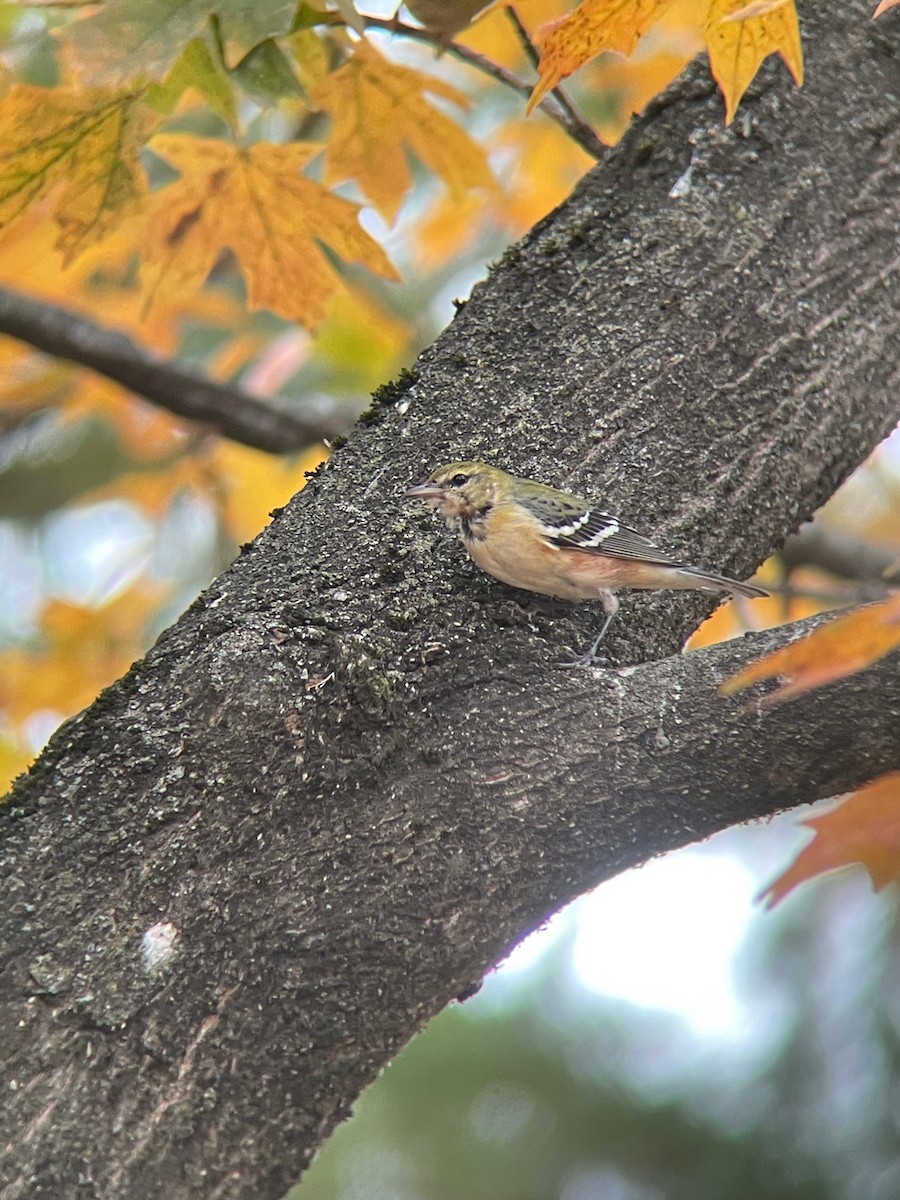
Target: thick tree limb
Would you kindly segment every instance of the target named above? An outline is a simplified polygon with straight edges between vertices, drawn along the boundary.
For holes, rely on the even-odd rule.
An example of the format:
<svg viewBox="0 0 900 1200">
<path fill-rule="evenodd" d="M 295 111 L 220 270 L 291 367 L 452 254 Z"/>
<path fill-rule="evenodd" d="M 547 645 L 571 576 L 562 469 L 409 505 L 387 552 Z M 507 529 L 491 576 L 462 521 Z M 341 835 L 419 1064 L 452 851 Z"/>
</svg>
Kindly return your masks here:
<svg viewBox="0 0 900 1200">
<path fill-rule="evenodd" d="M 76 313 L 37 300 L 5 287 L 0 287 L 0 333 L 23 340 L 41 351 L 91 368 L 178 416 L 208 426 L 211 430 L 250 446 L 271 452 L 288 453 L 347 432 L 347 418 L 339 413 L 292 410 L 258 398 L 235 387 L 213 381 L 176 362 L 162 360 L 138 346 L 123 333 L 106 329 Z"/>
<path fill-rule="evenodd" d="M 577 673 L 555 670 L 566 643 L 581 645 L 597 617 L 512 593 L 477 573 L 426 514 L 407 515 L 399 493 L 428 466 L 461 454 L 491 458 L 557 483 L 571 480 L 693 559 L 740 575 L 831 492 L 896 418 L 900 284 L 897 238 L 900 173 L 894 48 L 858 3 L 814 8 L 807 25 L 809 87 L 798 93 L 771 67 L 737 130 L 722 128 L 720 103 L 697 74 L 656 107 L 571 199 L 506 258 L 408 380 L 384 392 L 367 425 L 131 673 L 60 733 L 0 816 L 7 854 L 0 910 L 0 1033 L 10 1086 L 1 1119 L 1 1197 L 276 1198 L 389 1055 L 552 907 L 620 868 L 731 823 L 845 788 L 897 763 L 898 680 L 894 662 L 768 713 L 716 700 L 718 676 L 787 635 L 767 635 L 686 658 L 668 657 L 708 602 L 701 594 L 631 600 L 609 647 L 632 670 Z"/>
<path fill-rule="evenodd" d="M 322 787 L 322 763 L 300 762 L 292 707 L 298 685 L 318 697 L 346 686 L 339 679 L 299 681 L 274 629 L 214 634 L 215 612 L 208 612 L 204 678 L 242 654 L 257 658 L 237 696 L 196 687 L 179 668 L 170 680 L 162 662 L 109 695 L 88 748 L 79 727 L 69 731 L 43 769 L 64 773 L 78 746 L 93 757 L 87 772 L 125 769 L 144 799 L 131 813 L 88 802 L 82 779 L 65 784 L 66 835 L 54 813 L 31 808 L 27 790 L 7 815 L 5 834 L 13 873 L 3 941 L 8 1017 L 3 1031 L 7 1078 L 15 1084 L 5 1116 L 20 1130 L 4 1163 L 5 1197 L 65 1195 L 77 1169 L 97 1196 L 279 1196 L 296 1175 L 300 1148 L 314 1145 L 360 1086 L 448 996 L 466 990 L 522 933 L 586 887 L 628 866 L 746 819 L 847 789 L 897 762 L 900 679 L 894 662 L 773 711 L 719 700 L 715 689 L 726 675 L 801 632 L 783 630 L 625 672 L 557 673 L 549 691 L 543 665 L 483 666 L 481 680 L 467 680 L 467 710 L 444 729 L 426 670 L 415 732 L 416 751 L 380 795 L 366 789 L 361 772 L 379 767 L 338 742 L 348 782 L 339 794 Z M 182 702 L 170 716 L 181 748 L 159 738 L 157 703 L 174 684 Z M 369 664 L 357 660 L 355 684 L 371 706 L 383 702 Z M 195 722 L 209 729 L 206 753 L 192 741 Z M 245 758 L 251 778 L 234 776 L 234 758 Z M 15 1173 L 27 1153 L 27 1177 Z M 125 726 L 125 753 L 115 742 Z"/>
</svg>

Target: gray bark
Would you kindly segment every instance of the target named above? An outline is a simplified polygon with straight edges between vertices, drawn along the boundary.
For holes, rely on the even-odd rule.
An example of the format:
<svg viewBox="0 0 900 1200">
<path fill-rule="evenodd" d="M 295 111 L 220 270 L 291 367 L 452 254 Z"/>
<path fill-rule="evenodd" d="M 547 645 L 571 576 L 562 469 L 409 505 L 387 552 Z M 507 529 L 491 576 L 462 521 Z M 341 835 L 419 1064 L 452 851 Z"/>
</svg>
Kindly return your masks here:
<svg viewBox="0 0 900 1200">
<path fill-rule="evenodd" d="M 130 674 L 60 732 L 0 815 L 4 839 L 0 1029 L 5 1058 L 0 1197 L 277 1198 L 394 1051 L 556 906 L 620 869 L 734 823 L 846 789 L 897 764 L 898 679 L 892 663 L 778 709 L 717 699 L 715 681 L 798 631 L 761 635 L 688 657 L 668 657 L 712 601 L 702 593 L 630 599 L 610 638 L 610 669 L 562 672 L 554 664 L 589 637 L 598 614 L 519 594 L 479 575 L 427 514 L 406 508 L 401 490 L 440 460 L 478 456 L 591 494 L 689 559 L 743 577 L 835 488 L 894 422 L 898 380 L 898 111 L 894 41 L 860 4 L 830 3 L 806 14 L 808 86 L 798 93 L 778 65 L 768 65 L 732 129 L 723 128 L 721 102 L 700 70 L 661 100 L 566 204 L 506 256 L 410 377 L 381 393 L 366 424 Z M 691 190 L 674 200 L 669 191 L 693 163 Z"/>
</svg>

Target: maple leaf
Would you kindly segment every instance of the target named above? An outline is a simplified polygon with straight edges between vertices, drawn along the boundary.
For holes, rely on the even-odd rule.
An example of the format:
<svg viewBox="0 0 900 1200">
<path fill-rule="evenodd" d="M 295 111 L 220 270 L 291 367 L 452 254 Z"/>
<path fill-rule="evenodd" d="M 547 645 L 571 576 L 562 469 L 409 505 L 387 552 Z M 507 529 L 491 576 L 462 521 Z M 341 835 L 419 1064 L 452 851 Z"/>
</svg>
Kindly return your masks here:
<svg viewBox="0 0 900 1200">
<path fill-rule="evenodd" d="M 528 113 L 567 76 L 604 51 L 614 51 L 626 56 L 630 55 L 640 39 L 662 16 L 674 0 L 584 0 L 577 9 L 563 17 L 543 26 L 536 32 L 535 39 L 540 49 L 539 80 L 532 93 L 528 106 Z"/>
<path fill-rule="evenodd" d="M 862 865 L 868 872 L 875 890 L 879 890 L 900 876 L 900 772 L 892 772 L 877 779 L 847 797 L 834 809 L 820 816 L 809 818 L 801 822 L 815 831 L 814 840 L 801 850 L 793 862 L 765 891 L 762 898 L 771 906 L 779 902 L 797 885 L 824 873 L 850 865 Z"/>
<path fill-rule="evenodd" d="M 16 85 L 0 104 L 0 227 L 14 220 L 57 186 L 61 189 L 56 201 L 55 218 L 61 230 L 57 244 L 68 261 L 86 247 L 104 238 L 146 198 L 148 188 L 138 152 L 160 118 L 138 102 L 136 94 L 94 89 L 72 91 Z"/>
<path fill-rule="evenodd" d="M 858 609 L 821 627 L 804 637 L 752 664 L 725 682 L 720 689 L 723 694 L 730 695 L 755 683 L 776 676 L 786 676 L 790 681 L 763 700 L 767 704 L 777 702 L 861 670 L 900 646 L 900 592 L 886 601 Z"/>
<path fill-rule="evenodd" d="M 461 202 L 472 188 L 496 189 L 485 152 L 461 127 L 427 101 L 425 92 L 446 99 L 461 107 L 469 106 L 467 98 L 450 84 L 387 60 L 365 41 L 360 42 L 349 60 L 314 89 L 313 100 L 333 117 L 333 130 L 326 149 L 325 182 L 354 179 L 388 221 L 393 219 L 412 183 L 405 152 L 406 145 L 444 181 L 453 196 Z"/>
<path fill-rule="evenodd" d="M 193 89 L 200 93 L 211 109 L 233 127 L 237 124 L 236 104 L 230 80 L 217 62 L 206 43 L 199 37 L 187 43 L 175 64 L 161 83 L 149 85 L 145 94 L 147 102 L 164 114 L 169 115 L 187 90 Z"/>
<path fill-rule="evenodd" d="M 290 32 L 296 2 L 292 0 L 184 0 L 106 0 L 100 11 L 70 26 L 66 32 L 73 51 L 73 64 L 82 76 L 91 82 L 116 86 L 133 79 L 161 80 L 175 63 L 188 43 L 202 37 L 216 55 L 220 37 L 226 66 L 233 67 L 254 47 L 266 39 Z"/>
<path fill-rule="evenodd" d="M 146 234 L 146 276 L 154 293 L 202 283 L 226 247 L 236 255 L 246 280 L 250 308 L 267 308 L 290 320 L 314 324 L 322 318 L 328 298 L 341 284 L 340 277 L 319 244 L 324 243 L 346 262 L 358 262 L 386 278 L 398 277 L 380 246 L 363 231 L 357 222 L 358 206 L 331 193 L 320 184 L 299 174 L 302 167 L 321 150 L 319 146 L 256 144 L 244 150 L 224 141 L 181 135 L 159 135 L 150 146 L 181 173 L 182 178 L 154 194 Z"/>
<path fill-rule="evenodd" d="M 885 12 L 899 4 L 900 4 L 900 0 L 880 0 L 880 2 L 875 10 L 873 14 L 873 19 L 877 18 Z"/>
<path fill-rule="evenodd" d="M 773 6 L 763 3 L 746 5 L 737 0 L 709 0 L 705 36 L 711 70 L 724 95 L 726 103 L 726 123 L 730 123 L 740 100 L 765 58 L 777 52 L 789 68 L 798 86 L 803 82 L 803 61 L 797 14 L 793 0 L 786 0 Z"/>
</svg>

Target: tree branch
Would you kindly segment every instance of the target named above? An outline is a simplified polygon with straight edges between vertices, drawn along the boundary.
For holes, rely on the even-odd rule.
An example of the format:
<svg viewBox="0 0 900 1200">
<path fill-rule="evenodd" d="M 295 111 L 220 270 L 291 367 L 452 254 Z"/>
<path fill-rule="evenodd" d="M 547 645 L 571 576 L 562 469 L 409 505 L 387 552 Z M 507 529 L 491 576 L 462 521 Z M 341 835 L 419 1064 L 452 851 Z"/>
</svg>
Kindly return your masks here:
<svg viewBox="0 0 900 1200">
<path fill-rule="evenodd" d="M 900 556 L 896 547 L 868 542 L 858 535 L 847 533 L 840 529 L 817 521 L 804 524 L 797 532 L 787 539 L 781 553 L 781 559 L 787 572 L 805 565 L 818 567 L 844 579 L 877 582 L 886 587 L 886 581 L 895 580 L 900 572 Z"/>
<path fill-rule="evenodd" d="M 583 646 L 597 615 L 514 593 L 481 575 L 425 512 L 408 513 L 401 492 L 429 466 L 458 457 L 484 457 L 553 483 L 571 482 L 694 560 L 740 576 L 825 498 L 894 422 L 898 395 L 900 158 L 895 46 L 869 19 L 864 2 L 812 6 L 805 29 L 810 83 L 796 91 L 771 64 L 734 129 L 723 128 L 719 99 L 688 83 L 648 114 L 566 203 L 510 251 L 408 378 L 382 392 L 372 417 L 131 673 L 61 731 L 0 814 L 5 859 L 0 900 L 0 1031 L 8 1089 L 0 1118 L 2 1200 L 54 1200 L 70 1194 L 113 1200 L 276 1200 L 364 1085 L 424 1022 L 557 904 L 622 867 L 731 823 L 848 787 L 895 764 L 899 680 L 895 662 L 768 712 L 718 700 L 713 687 L 722 674 L 793 633 L 762 635 L 697 655 L 668 657 L 712 601 L 701 593 L 630 598 L 608 647 L 613 661 L 633 668 L 573 673 L 555 669 L 566 644 Z"/>
<path fill-rule="evenodd" d="M 190 684 L 171 719 L 176 739 L 152 752 L 161 677 L 170 667 L 165 649 L 110 697 L 89 738 L 80 721 L 66 728 L 37 778 L 89 753 L 100 773 L 135 760 L 134 735 L 145 742 L 144 777 L 164 764 L 172 783 L 146 793 L 131 815 L 109 808 L 115 787 L 87 794 L 88 777 L 62 787 L 68 829 L 62 840 L 22 786 L 1 817 L 12 888 L 3 907 L 3 1041 L 10 1084 L 3 1133 L 21 1129 L 0 1165 L 4 1199 L 59 1196 L 61 1181 L 90 1174 L 94 1196 L 281 1196 L 324 1129 L 345 1114 L 347 1099 L 451 995 L 467 991 L 523 934 L 585 888 L 654 855 L 747 819 L 846 790 L 895 765 L 900 676 L 893 661 L 777 709 L 717 698 L 721 679 L 822 621 L 817 619 L 633 670 L 547 675 L 546 666 L 485 669 L 437 729 L 426 702 L 411 764 L 378 798 L 354 805 L 353 747 L 342 746 L 349 772 L 343 796 L 322 787 L 321 765 L 298 756 L 293 713 L 296 661 L 276 679 L 286 646 L 241 633 L 229 644 L 264 654 L 268 686 L 254 670 L 218 694 Z M 255 765 L 250 791 L 222 766 L 221 750 L 234 736 L 240 707 L 241 753 Z M 15 1165 L 33 1138 L 42 1148 L 24 1192 Z M 190 727 L 214 728 L 217 712 L 226 725 L 214 733 L 205 766 Z M 125 733 L 124 753 L 116 752 L 128 711 L 150 715 Z M 342 682 L 307 679 L 308 694 L 327 695 Z M 214 639 L 218 616 L 207 608 L 201 628 Z M 478 731 L 500 725 L 505 735 L 486 744 Z"/>
<path fill-rule="evenodd" d="M 512 27 L 529 62 L 539 75 L 540 55 L 535 46 L 514 5 L 508 3 L 504 8 L 504 12 Z M 579 113 L 561 85 L 552 89 L 552 95 L 556 100 L 559 107 L 568 117 L 576 127 L 588 126 L 584 117 Z"/>
<path fill-rule="evenodd" d="M 0 287 L 0 332 L 24 341 L 41 351 L 83 365 L 119 383 L 179 417 L 206 425 L 217 433 L 256 448 L 277 453 L 288 453 L 347 432 L 350 422 L 340 413 L 306 413 L 281 407 L 255 397 L 238 388 L 212 381 L 173 361 L 164 361 L 137 346 L 130 338 L 119 332 L 105 329 L 86 318 L 65 309 L 41 302 L 5 287 Z"/>
</svg>

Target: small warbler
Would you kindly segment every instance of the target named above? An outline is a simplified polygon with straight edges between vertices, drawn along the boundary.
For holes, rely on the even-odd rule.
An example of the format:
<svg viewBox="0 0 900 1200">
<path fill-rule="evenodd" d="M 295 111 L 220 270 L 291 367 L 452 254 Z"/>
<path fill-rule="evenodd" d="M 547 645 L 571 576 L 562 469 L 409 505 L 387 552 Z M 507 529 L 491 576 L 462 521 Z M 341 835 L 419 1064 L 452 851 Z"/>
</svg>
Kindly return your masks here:
<svg viewBox="0 0 900 1200">
<path fill-rule="evenodd" d="M 481 462 L 456 462 L 436 468 L 427 481 L 408 489 L 406 495 L 439 509 L 448 527 L 459 535 L 470 556 L 484 571 L 511 586 L 572 601 L 600 600 L 607 618 L 589 651 L 575 662 L 579 665 L 597 662 L 597 650 L 618 608 L 616 589 L 699 589 L 749 597 L 767 596 L 765 590 L 682 562 L 665 553 L 640 534 L 578 496 L 521 478 Z"/>
</svg>

